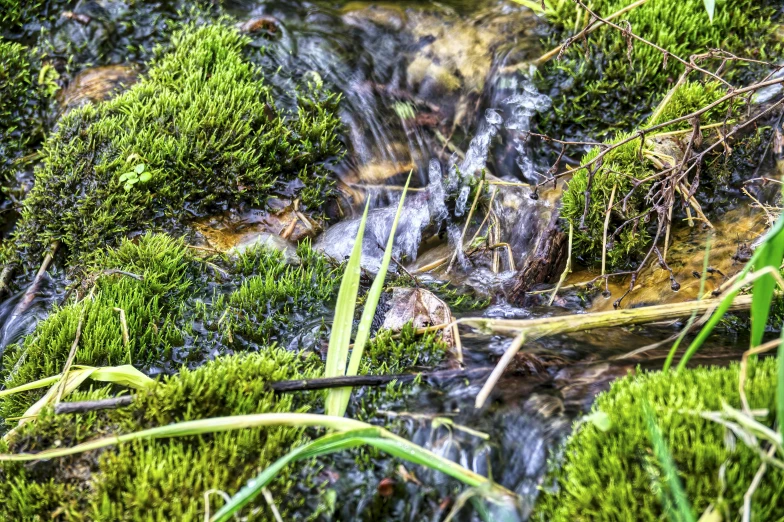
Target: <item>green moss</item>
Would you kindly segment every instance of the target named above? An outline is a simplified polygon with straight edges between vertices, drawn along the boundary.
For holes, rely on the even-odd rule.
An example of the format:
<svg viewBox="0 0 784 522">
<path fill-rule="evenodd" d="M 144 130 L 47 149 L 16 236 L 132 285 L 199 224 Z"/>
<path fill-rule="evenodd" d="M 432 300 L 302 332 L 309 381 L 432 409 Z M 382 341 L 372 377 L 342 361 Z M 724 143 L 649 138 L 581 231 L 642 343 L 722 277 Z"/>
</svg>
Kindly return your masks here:
<svg viewBox="0 0 784 522">
<path fill-rule="evenodd" d="M 723 402 L 739 409 L 738 365 L 727 368 L 699 368 L 675 374 L 658 372 L 629 376 L 615 382 L 610 390 L 597 398 L 594 410 L 606 413 L 611 421 L 611 429 L 604 433 L 591 424 L 583 425 L 566 443 L 562 467 L 553 474 L 558 487 L 557 491 L 541 494 L 536 512 L 538 520 L 549 521 L 661 520 L 666 518 L 657 490 L 667 487 L 661 481 L 661 470 L 654 456 L 641 406 L 643 397 L 649 401 L 674 460 L 697 519 L 713 503 L 725 520 L 734 520 L 742 509 L 743 497 L 760 465 L 759 452 L 748 448 L 740 439 L 729 443 L 725 427 L 688 412 L 721 410 Z M 784 520 L 784 491 L 780 486 L 784 478 L 784 470 L 769 466 L 764 479 L 753 496 L 753 520 Z M 746 391 L 751 407 L 775 412 L 776 358 L 750 363 Z M 762 422 L 772 427 L 774 413 Z"/>
<path fill-rule="evenodd" d="M 210 307 L 202 307 L 198 318 L 220 334 L 222 342 L 236 347 L 275 342 L 288 342 L 292 328 L 309 318 L 327 315 L 329 305 L 336 296 L 340 270 L 330 265 L 324 257 L 312 250 L 308 242 L 299 245 L 297 253 L 300 261 L 297 265 L 286 264 L 282 252 L 266 249 L 251 249 L 240 255 L 234 264 L 236 273 L 241 277 L 237 281 L 238 288 L 229 294 L 216 295 Z"/>
<path fill-rule="evenodd" d="M 8 388 L 57 374 L 61 371 L 73 344 L 80 321 L 82 328 L 75 360 L 75 364 L 96 365 L 142 364 L 166 356 L 173 346 L 182 344 L 182 333 L 176 323 L 181 314 L 180 307 L 193 288 L 192 281 L 196 279 L 200 267 L 188 253 L 182 241 L 159 235 L 144 235 L 135 243 L 126 240 L 118 249 L 99 255 L 100 270 L 96 270 L 76 291 L 80 293 L 81 300 L 56 309 L 28 336 L 21 343 L 7 347 L 3 359 L 3 383 Z M 41 391 L 30 391 L 0 400 L 0 416 L 4 418 L 20 415 L 41 395 Z M 126 315 L 130 342 L 127 347 L 123 345 L 120 317 L 115 308 L 123 309 Z M 113 268 L 141 276 L 142 280 L 124 274 L 112 273 Z"/>
<path fill-rule="evenodd" d="M 615 185 L 616 203 L 635 186 L 632 178 L 643 179 L 654 172 L 652 166 L 646 158 L 640 159 L 640 147 L 637 139 L 614 149 L 606 155 L 600 169 L 594 174 L 590 190 L 590 202 L 585 220 L 585 227 L 581 228 L 585 206 L 585 196 L 589 175 L 588 169 L 582 168 L 577 170 L 568 184 L 562 199 L 561 216 L 573 225 L 573 248 L 588 262 L 601 257 L 606 211 Z M 625 209 L 619 204 L 612 214 L 607 234 L 608 242 L 608 258 L 611 264 L 620 264 L 632 254 L 640 251 L 650 240 L 644 215 L 646 211 L 645 196 L 651 183 L 647 182 L 637 187 L 628 201 Z M 599 155 L 599 148 L 594 148 L 584 156 L 582 163 L 587 164 Z M 627 223 L 617 236 L 613 238 L 614 233 L 623 223 Z M 620 134 L 613 142 L 621 141 L 630 135 Z"/>
<path fill-rule="evenodd" d="M 9 464 L 2 466 L 0 473 L 15 480 L 0 484 L 0 500 L 19 498 L 17 502 L 3 502 L 0 511 L 3 520 L 30 520 L 19 516 L 38 516 L 46 520 L 57 507 L 66 506 L 65 519 L 71 520 L 203 520 L 204 492 L 208 490 L 235 491 L 263 468 L 303 440 L 304 429 L 283 427 L 278 428 L 251 429 L 206 436 L 130 444 L 108 450 L 40 463 L 40 469 Z M 138 395 L 131 407 L 118 410 L 82 415 L 54 416 L 49 409 L 34 423 L 27 424 L 13 440 L 10 451 L 36 451 L 56 443 L 74 444 L 99 435 L 130 432 L 175 422 L 218 416 L 260 413 L 304 411 L 319 405 L 318 395 L 311 393 L 275 395 L 265 387 L 267 381 L 313 377 L 320 373 L 322 365 L 318 357 L 303 358 L 295 353 L 272 347 L 258 353 L 223 358 L 207 364 L 194 371 L 184 370 L 176 376 L 166 378 L 149 393 Z M 274 492 L 282 492 L 292 485 L 285 471 L 272 488 Z M 75 395 L 76 400 L 105 396 L 105 390 Z M 224 501 L 216 494 L 209 499 L 214 511 Z M 250 518 L 254 520 L 270 520 L 266 512 Z M 47 500 L 45 493 L 56 491 L 59 497 Z M 282 506 L 285 515 L 289 503 Z"/>
<path fill-rule="evenodd" d="M 43 102 L 53 93 L 40 83 L 47 85 L 45 78 L 39 78 L 41 66 L 37 52 L 17 43 L 5 40 L 0 37 L 0 180 L 4 185 L 9 181 L 13 161 L 29 151 L 31 147 L 39 143 L 43 134 L 42 115 Z M 45 71 L 53 71 L 50 66 Z"/>
<path fill-rule="evenodd" d="M 283 427 L 245 430 L 203 436 L 127 444 L 98 452 L 37 463 L 31 466 L 9 463 L 0 464 L 0 518 L 7 520 L 49 518 L 56 509 L 67 520 L 79 521 L 98 520 L 203 520 L 205 492 L 212 489 L 233 493 L 263 468 L 315 434 L 301 429 Z M 319 377 L 323 371 L 322 359 L 313 353 L 308 357 L 275 347 L 265 347 L 257 353 L 223 357 L 192 371 L 185 369 L 176 376 L 166 377 L 148 393 L 139 394 L 129 408 L 78 415 L 54 415 L 47 409 L 35 422 L 26 424 L 3 451 L 38 451 L 59 444 L 72 445 L 99 436 L 127 432 L 189 420 L 240 414 L 322 410 L 324 391 L 275 395 L 265 387 L 268 381 Z M 378 374 L 402 371 L 410 365 L 438 362 L 446 349 L 433 335 L 417 337 L 410 326 L 396 340 L 387 331 L 370 343 L 360 372 Z M 385 390 L 373 388 L 358 391 L 354 403 L 360 417 L 370 421 L 380 407 L 402 399 L 412 389 L 392 386 Z M 306 500 L 306 494 L 291 495 L 300 479 L 296 467 L 284 470 L 270 488 L 286 520 Z M 378 465 L 379 451 L 360 449 L 355 460 L 362 470 Z M 253 520 L 273 520 L 261 498 L 245 512 Z M 107 397 L 109 387 L 74 394 L 67 400 L 83 400 Z M 212 513 L 224 503 L 219 495 L 210 496 Z"/>
<path fill-rule="evenodd" d="M 627 42 L 622 33 L 611 28 L 600 28 L 589 35 L 586 42 L 576 41 L 560 60 L 551 60 L 542 71 L 546 84 L 555 85 L 557 95 L 553 101 L 553 110 L 545 115 L 541 123 L 550 132 L 572 135 L 584 133 L 605 135 L 620 131 L 629 131 L 642 122 L 664 96 L 671 83 L 683 72 L 684 66 L 670 57 L 665 64 L 661 54 L 650 46 L 634 41 L 631 55 L 632 65 L 627 58 Z M 685 0 L 674 3 L 666 0 L 651 0 L 614 20 L 621 25 L 624 19 L 629 21 L 633 32 L 687 61 L 691 55 L 717 48 L 762 60 L 775 59 L 780 49 L 770 44 L 775 26 L 771 20 L 774 10 L 772 3 L 753 0 L 717 1 L 713 22 L 709 20 L 702 0 Z M 556 45 L 588 24 L 589 14 L 571 0 L 551 0 L 548 18 L 559 31 L 551 43 Z M 607 17 L 630 4 L 633 0 L 595 0 L 587 4 L 595 13 Z M 743 66 L 730 64 L 729 79 L 739 79 L 748 72 Z M 718 60 L 706 65 L 712 71 L 718 64 Z"/>
<path fill-rule="evenodd" d="M 288 191 L 299 195 L 303 204 L 316 211 L 330 191 L 331 181 L 325 163 L 342 153 L 338 135 L 340 122 L 336 112 L 338 97 L 324 92 L 318 84 L 301 87 L 296 114 L 277 108 L 261 71 L 245 59 L 242 53 L 248 39 L 223 23 L 209 26 L 187 26 L 172 37 L 173 51 L 156 58 L 145 77 L 126 92 L 107 102 L 74 110 L 62 119 L 58 130 L 44 143 L 44 163 L 36 173 L 35 186 L 26 200 L 15 238 L 18 250 L 35 264 L 40 254 L 52 241 L 60 240 L 73 259 L 80 259 L 138 229 L 175 229 L 193 215 L 239 208 L 243 205 L 263 206 L 270 196 Z M 141 167 L 150 178 L 130 186 L 122 175 Z"/>
<path fill-rule="evenodd" d="M 611 215 L 607 233 L 608 241 L 607 257 L 611 265 L 617 266 L 628 262 L 644 251 L 651 239 L 648 222 L 656 215 L 647 216 L 652 207 L 646 197 L 653 181 L 649 180 L 636 186 L 632 195 L 620 204 L 638 180 L 646 179 L 659 171 L 650 159 L 656 155 L 656 146 L 647 135 L 642 149 L 638 138 L 611 151 L 605 156 L 591 183 L 590 202 L 585 219 L 585 227 L 581 227 L 585 208 L 585 193 L 588 181 L 588 169 L 578 168 L 568 183 L 562 199 L 561 216 L 573 226 L 575 251 L 582 253 L 583 260 L 589 263 L 601 258 L 606 213 L 612 191 L 615 185 L 614 209 Z M 678 88 L 656 117 L 645 123 L 647 127 L 689 114 L 716 101 L 726 94 L 726 89 L 718 82 L 686 82 Z M 703 179 L 726 180 L 724 149 L 707 159 L 701 175 Z M 728 104 L 721 104 L 701 116 L 701 125 L 724 121 L 728 109 Z M 685 121 L 655 131 L 659 133 L 691 129 L 691 122 Z M 598 156 L 600 148 L 592 148 L 581 160 L 584 166 Z M 631 137 L 631 133 L 620 133 L 613 139 L 612 144 Z M 737 115 L 743 107 L 737 102 L 732 113 Z M 690 134 L 685 133 L 680 136 L 687 141 Z M 738 150 L 745 150 L 747 143 Z"/>
</svg>

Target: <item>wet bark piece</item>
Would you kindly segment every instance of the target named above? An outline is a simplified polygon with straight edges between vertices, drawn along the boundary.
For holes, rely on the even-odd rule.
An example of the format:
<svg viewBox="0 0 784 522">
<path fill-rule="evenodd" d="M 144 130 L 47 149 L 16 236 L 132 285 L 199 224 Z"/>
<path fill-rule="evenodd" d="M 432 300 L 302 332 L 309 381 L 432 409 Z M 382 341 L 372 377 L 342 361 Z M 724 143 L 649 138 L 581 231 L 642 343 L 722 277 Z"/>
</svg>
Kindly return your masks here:
<svg viewBox="0 0 784 522">
<path fill-rule="evenodd" d="M 510 303 L 518 305 L 522 304 L 526 293 L 534 286 L 544 283 L 555 283 L 559 278 L 566 265 L 568 249 L 568 235 L 562 232 L 559 226 L 559 214 L 554 211 L 547 226 L 540 235 L 533 253 L 526 261 L 522 269 L 517 273 L 514 285 L 509 297 Z"/>
</svg>

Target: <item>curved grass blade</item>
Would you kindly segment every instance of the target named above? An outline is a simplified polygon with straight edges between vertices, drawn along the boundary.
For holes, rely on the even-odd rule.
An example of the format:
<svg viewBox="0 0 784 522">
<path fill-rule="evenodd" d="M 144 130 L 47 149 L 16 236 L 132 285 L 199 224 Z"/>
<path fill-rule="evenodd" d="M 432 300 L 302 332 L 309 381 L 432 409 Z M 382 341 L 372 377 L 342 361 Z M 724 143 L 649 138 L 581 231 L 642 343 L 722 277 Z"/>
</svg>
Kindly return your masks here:
<svg viewBox="0 0 784 522">
<path fill-rule="evenodd" d="M 514 498 L 514 494 L 502 487 L 492 483 L 485 477 L 477 474 L 449 460 L 435 454 L 382 428 L 366 425 L 368 428 L 347 431 L 326 436 L 294 450 L 278 460 L 246 484 L 213 518 L 210 522 L 224 522 L 255 498 L 274 478 L 285 466 L 296 461 L 352 448 L 361 445 L 370 445 L 391 455 L 441 472 L 458 480 L 471 487 L 481 486 Z"/>
<path fill-rule="evenodd" d="M 209 522 L 224 522 L 237 513 L 261 493 L 263 488 L 267 486 L 275 477 L 278 473 L 288 465 L 300 460 L 307 459 L 355 447 L 364 443 L 354 437 L 355 434 L 369 430 L 363 429 L 327 435 L 293 450 L 276 461 L 251 480 L 241 489 L 211 518 Z"/>
<path fill-rule="evenodd" d="M 75 446 L 63 448 L 54 448 L 35 453 L 0 454 L 0 461 L 31 461 L 68 456 L 132 441 L 189 436 L 229 431 L 248 428 L 271 426 L 321 427 L 341 432 L 349 430 L 369 427 L 369 424 L 347 418 L 307 413 L 267 413 L 199 419 L 161 426 L 130 433 L 105 437 L 82 443 Z"/>
<path fill-rule="evenodd" d="M 689 360 L 709 336 L 725 314 L 729 309 L 734 299 L 739 292 L 739 289 L 727 294 L 721 301 L 713 314 L 690 345 L 676 368 L 676 373 L 685 367 Z M 784 215 L 782 215 L 768 232 L 765 237 L 763 244 L 778 237 L 784 230 Z M 738 280 L 743 279 L 760 260 L 763 248 L 757 248 L 753 255 L 744 268 L 738 275 Z"/>
<path fill-rule="evenodd" d="M 345 376 L 345 374 L 357 295 L 361 271 L 360 262 L 364 233 L 369 205 L 369 200 L 363 214 L 352 251 L 342 279 L 338 295 L 335 313 L 329 342 L 327 358 L 325 366 L 325 377 Z M 326 415 L 339 415 L 340 405 L 337 395 L 328 395 L 325 407 Z"/>
<path fill-rule="evenodd" d="M 404 202 L 411 177 L 413 171 L 410 171 L 400 199 L 379 270 L 368 293 L 362 315 L 359 324 L 347 370 L 345 375 L 352 376 L 357 375 L 365 345 L 370 335 L 370 331 L 377 306 L 380 298 L 391 259 L 395 234 L 402 211 Z M 346 387 L 329 390 L 327 401 L 333 400 L 337 404 L 336 410 L 329 413 L 338 416 L 343 416 L 347 408 L 352 388 Z"/>
</svg>

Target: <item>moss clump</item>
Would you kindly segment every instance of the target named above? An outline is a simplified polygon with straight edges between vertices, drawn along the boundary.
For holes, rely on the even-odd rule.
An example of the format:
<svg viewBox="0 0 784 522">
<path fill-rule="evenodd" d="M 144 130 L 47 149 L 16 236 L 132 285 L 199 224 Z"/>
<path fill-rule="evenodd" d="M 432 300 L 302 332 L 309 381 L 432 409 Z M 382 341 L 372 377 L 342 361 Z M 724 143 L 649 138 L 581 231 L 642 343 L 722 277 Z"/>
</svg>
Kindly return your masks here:
<svg viewBox="0 0 784 522">
<path fill-rule="evenodd" d="M 126 240 L 119 248 L 100 255 L 98 268 L 78 291 L 93 296 L 81 295 L 81 301 L 58 308 L 19 344 L 8 346 L 3 357 L 2 383 L 8 388 L 57 374 L 62 370 L 81 321 L 82 328 L 74 363 L 96 366 L 145 363 L 166 356 L 173 346 L 182 344 L 182 334 L 176 322 L 182 314 L 180 306 L 194 290 L 193 282 L 198 276 L 199 266 L 188 253 L 182 241 L 159 235 L 144 235 L 135 243 Z M 42 394 L 37 390 L 10 396 L 0 401 L 0 416 L 4 418 L 19 416 Z M 123 309 L 126 315 L 130 342 L 127 347 L 123 345 L 120 317 L 115 308 Z M 124 274 L 112 273 L 113 268 L 141 276 L 142 280 Z"/>
<path fill-rule="evenodd" d="M 619 266 L 640 254 L 650 241 L 649 222 L 656 215 L 649 215 L 651 207 L 648 193 L 653 181 L 648 178 L 660 170 L 655 165 L 655 159 L 662 159 L 650 135 L 646 135 L 643 148 L 638 138 L 614 149 L 604 156 L 601 166 L 596 172 L 591 183 L 590 202 L 585 219 L 585 226 L 581 228 L 585 207 L 585 195 L 589 174 L 586 168 L 577 169 L 568 184 L 562 199 L 561 216 L 573 226 L 575 251 L 582 252 L 583 260 L 590 263 L 601 257 L 605 218 L 612 190 L 616 187 L 613 207 L 607 232 L 607 256 L 611 265 Z M 717 82 L 686 82 L 675 90 L 669 101 L 654 119 L 646 123 L 646 127 L 689 114 L 716 101 L 726 94 L 725 88 Z M 721 104 L 700 117 L 702 125 L 723 121 L 727 113 L 727 104 Z M 668 126 L 657 133 L 691 129 L 691 123 L 687 121 Z M 600 148 L 593 148 L 581 159 L 584 166 L 600 154 Z M 616 143 L 632 136 L 631 132 L 617 134 L 611 143 Z M 717 169 L 708 169 L 702 172 L 702 178 L 709 178 L 714 174 L 720 174 Z M 679 136 L 687 142 L 690 134 L 685 133 Z M 633 188 L 632 196 L 623 201 L 626 196 Z M 736 102 L 735 115 L 741 109 Z M 715 156 L 723 155 L 724 151 L 718 151 Z"/>
<path fill-rule="evenodd" d="M 62 241 L 72 259 L 82 258 L 132 232 L 152 228 L 174 229 L 192 215 L 238 208 L 244 205 L 262 206 L 272 194 L 298 195 L 304 205 L 316 210 L 330 190 L 331 182 L 325 164 L 343 151 L 338 138 L 340 123 L 336 110 L 339 97 L 325 93 L 317 84 L 301 89 L 297 113 L 277 109 L 261 71 L 242 56 L 248 39 L 226 24 L 204 26 L 189 25 L 172 36 L 172 51 L 154 60 L 145 78 L 121 95 L 103 104 L 76 109 L 62 119 L 58 130 L 44 143 L 44 163 L 36 173 L 35 186 L 26 200 L 15 236 L 17 248 L 28 256 L 38 255 L 53 241 Z M 129 183 L 127 173 L 135 172 L 137 181 Z"/>
<path fill-rule="evenodd" d="M 585 43 L 577 40 L 560 60 L 551 60 L 542 72 L 547 84 L 555 87 L 552 111 L 544 115 L 541 125 L 548 131 L 569 135 L 588 133 L 611 134 L 615 131 L 629 131 L 642 122 L 664 96 L 671 83 L 683 72 L 684 66 L 671 58 L 665 61 L 660 53 L 648 45 L 634 41 L 629 64 L 626 39 L 620 31 L 605 27 L 592 32 Z M 745 56 L 766 60 L 776 56 L 778 48 L 768 44 L 776 26 L 770 19 L 775 10 L 768 1 L 746 0 L 717 2 L 713 22 L 709 20 L 702 0 L 685 0 L 674 3 L 663 0 L 652 0 L 613 21 L 622 26 L 624 19 L 629 21 L 633 32 L 686 60 L 692 55 L 719 48 Z M 548 18 L 559 32 L 552 44 L 560 43 L 567 37 L 578 33 L 589 22 L 589 14 L 571 0 L 551 0 Z M 606 17 L 631 4 L 632 0 L 596 0 L 586 4 L 597 14 Z M 729 73 L 731 80 L 740 77 L 745 68 L 736 65 Z"/>
<path fill-rule="evenodd" d="M 726 428 L 690 412 L 721 410 L 723 401 L 739 409 L 738 365 L 727 368 L 701 368 L 685 371 L 678 374 L 655 372 L 626 377 L 615 382 L 610 390 L 597 398 L 594 410 L 606 413 L 611 421 L 611 429 L 605 433 L 592 425 L 585 425 L 567 441 L 563 465 L 555 473 L 557 491 L 541 495 L 536 512 L 538 521 L 613 520 L 661 520 L 666 517 L 658 492 L 667 487 L 662 481 L 662 471 L 654 455 L 642 409 L 642 400 L 649 401 L 675 463 L 696 518 L 712 503 L 725 520 L 734 520 L 743 507 L 743 497 L 760 465 L 759 453 L 738 440 L 728 445 Z M 754 520 L 781 520 L 784 516 L 783 490 L 784 470 L 769 466 L 764 479 L 754 494 L 752 505 Z M 752 408 L 762 408 L 775 412 L 776 358 L 750 363 L 746 392 Z M 772 427 L 774 413 L 765 422 Z"/>
<path fill-rule="evenodd" d="M 52 88 L 57 88 L 46 74 L 55 72 L 51 67 L 46 66 L 42 69 L 37 51 L 33 51 L 22 45 L 0 38 L 0 180 L 4 184 L 8 181 L 13 160 L 25 153 L 33 146 L 39 143 L 43 134 L 43 107 L 45 100 L 53 94 Z"/>
<path fill-rule="evenodd" d="M 290 338 L 293 329 L 311 318 L 328 315 L 328 306 L 336 296 L 340 270 L 330 265 L 324 257 L 312 250 L 309 243 L 305 242 L 297 248 L 299 263 L 295 265 L 287 264 L 281 252 L 267 249 L 252 249 L 240 255 L 234 264 L 236 291 L 217 295 L 211 301 L 210 306 L 200 305 L 197 317 L 211 330 L 217 331 L 221 342 L 236 349 L 275 342 L 288 343 L 294 340 Z"/>
<path fill-rule="evenodd" d="M 0 465 L 0 499 L 2 520 L 29 520 L 35 517 L 49 518 L 58 508 L 66 520 L 204 520 L 204 493 L 210 489 L 235 492 L 263 468 L 303 441 L 304 429 L 280 427 L 242 430 L 211 435 L 129 444 L 103 451 L 39 463 L 28 467 L 10 464 Z M 318 396 L 312 393 L 275 395 L 265 387 L 267 381 L 314 377 L 320 373 L 322 364 L 318 357 L 303 358 L 292 352 L 276 348 L 267 348 L 263 352 L 219 359 L 192 371 L 185 370 L 176 376 L 166 378 L 149 393 L 138 395 L 130 408 L 84 415 L 54 416 L 49 409 L 33 423 L 25 425 L 11 443 L 10 451 L 38 451 L 56 443 L 74 444 L 102 435 L 133 432 L 145 428 L 194 419 L 240 414 L 304 411 L 319 405 Z M 285 469 L 271 488 L 280 500 L 292 485 Z M 97 392 L 75 395 L 74 400 L 106 396 L 107 388 Z M 213 513 L 224 501 L 215 494 L 209 498 Z M 266 509 L 251 516 L 252 520 L 272 520 Z M 294 502 L 285 502 L 280 508 L 286 513 Z"/>
</svg>

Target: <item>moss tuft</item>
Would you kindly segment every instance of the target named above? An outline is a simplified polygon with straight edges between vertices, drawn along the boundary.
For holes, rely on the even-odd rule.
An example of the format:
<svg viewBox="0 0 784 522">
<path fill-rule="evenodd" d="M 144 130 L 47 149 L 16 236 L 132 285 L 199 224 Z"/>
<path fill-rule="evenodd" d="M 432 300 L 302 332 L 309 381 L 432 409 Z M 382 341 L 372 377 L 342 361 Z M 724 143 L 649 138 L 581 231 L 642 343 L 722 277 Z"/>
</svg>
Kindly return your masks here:
<svg viewBox="0 0 784 522">
<path fill-rule="evenodd" d="M 589 262 L 601 256 L 606 212 L 615 185 L 615 203 L 635 186 L 632 178 L 643 179 L 654 172 L 647 159 L 639 157 L 640 149 L 637 139 L 614 149 L 605 156 L 601 168 L 594 174 L 590 190 L 590 202 L 585 221 L 585 230 L 580 229 L 585 207 L 585 195 L 589 174 L 588 169 L 582 168 L 576 171 L 563 194 L 561 216 L 573 225 L 574 251 L 581 252 L 584 260 Z M 649 183 L 636 187 L 625 208 L 621 205 L 615 206 L 608 229 L 608 259 L 612 265 L 621 263 L 642 249 L 650 240 L 644 215 L 646 211 L 645 197 Z M 600 149 L 594 148 L 584 156 L 582 163 L 586 164 L 598 156 Z M 630 220 L 615 241 L 610 241 L 616 228 Z M 621 141 L 630 135 L 620 133 L 614 141 Z"/>
<path fill-rule="evenodd" d="M 594 520 L 599 521 L 622 520 L 658 521 L 666 517 L 657 491 L 667 487 L 662 481 L 662 471 L 655 459 L 641 405 L 642 397 L 649 401 L 680 475 L 696 519 L 712 503 L 725 520 L 734 520 L 743 507 L 743 498 L 761 462 L 758 452 L 749 448 L 740 440 L 729 441 L 725 427 L 689 412 L 721 410 L 723 401 L 739 409 L 738 365 L 727 368 L 698 368 L 677 374 L 656 372 L 627 377 L 614 382 L 611 389 L 597 398 L 593 411 L 606 412 L 611 422 L 611 429 L 604 433 L 591 424 L 583 425 L 566 443 L 563 465 L 553 474 L 558 490 L 542 494 L 538 502 L 536 519 L 546 521 Z M 746 391 L 751 407 L 775 412 L 776 359 L 772 357 L 750 363 Z M 753 513 L 755 520 L 781 520 L 784 516 L 784 491 L 780 486 L 784 478 L 784 470 L 769 466 L 764 479 L 754 494 Z M 772 427 L 775 413 L 762 421 Z"/>
<path fill-rule="evenodd" d="M 563 195 L 561 216 L 573 225 L 575 251 L 582 252 L 583 260 L 590 263 L 601 257 L 605 218 L 612 190 L 616 187 L 614 205 L 607 232 L 607 256 L 611 265 L 617 266 L 628 262 L 641 253 L 652 239 L 647 226 L 650 219 L 647 215 L 651 208 L 648 192 L 652 184 L 650 179 L 636 186 L 634 181 L 648 178 L 658 171 L 651 159 L 659 155 L 656 144 L 649 136 L 645 136 L 645 144 L 641 149 L 639 138 L 610 151 L 605 157 L 601 167 L 595 174 L 591 183 L 590 202 L 585 221 L 585 229 L 580 229 L 585 207 L 585 192 L 588 181 L 588 169 L 582 168 L 576 170 Z M 716 101 L 726 94 L 726 89 L 718 82 L 685 82 L 674 91 L 670 99 L 655 118 L 646 123 L 647 127 L 689 114 Z M 702 171 L 702 179 L 726 179 L 726 173 L 721 171 L 723 151 L 719 151 L 705 163 L 713 159 L 714 167 L 709 166 Z M 704 125 L 723 121 L 728 112 L 728 104 L 722 104 L 702 115 L 700 122 Z M 684 121 L 656 131 L 660 133 L 691 129 L 691 122 Z M 593 148 L 581 158 L 583 166 L 596 158 L 600 148 Z M 619 133 L 612 142 L 618 142 L 630 137 L 631 133 Z M 737 115 L 741 108 L 740 103 L 736 102 L 732 113 Z M 633 195 L 620 204 L 633 187 Z M 612 237 L 620 225 L 624 225 L 617 235 Z M 679 135 L 687 141 L 689 133 Z"/>
<path fill-rule="evenodd" d="M 542 71 L 545 82 L 555 88 L 552 112 L 545 114 L 541 123 L 545 130 L 567 135 L 577 135 L 585 133 L 606 135 L 630 130 L 641 123 L 663 97 L 667 90 L 683 71 L 684 66 L 670 57 L 665 63 L 661 54 L 651 47 L 640 42 L 633 42 L 630 65 L 627 55 L 627 41 L 621 32 L 605 27 L 595 31 L 587 37 L 587 42 L 576 41 L 560 60 L 551 60 Z M 614 20 L 620 25 L 627 19 L 634 33 L 686 60 L 692 55 L 717 48 L 758 59 L 775 59 L 780 50 L 774 45 L 768 45 L 776 26 L 771 20 L 774 9 L 771 2 L 748 0 L 717 2 L 713 22 L 709 20 L 702 0 L 685 0 L 673 3 L 665 0 L 651 0 Z M 548 18 L 559 32 L 552 44 L 561 43 L 565 38 L 580 31 L 589 21 L 589 14 L 572 0 L 551 0 Z M 600 16 L 606 17 L 631 4 L 633 0 L 595 0 L 586 4 Z M 747 73 L 747 67 L 730 64 L 729 79 L 737 79 Z"/>
<path fill-rule="evenodd" d="M 8 388 L 60 373 L 73 343 L 79 323 L 83 324 L 74 363 L 97 366 L 144 363 L 158 359 L 182 342 L 182 334 L 175 320 L 181 315 L 180 306 L 193 290 L 192 281 L 196 278 L 199 266 L 188 253 L 182 241 L 159 235 L 144 235 L 135 243 L 126 240 L 118 249 L 99 255 L 101 270 L 88 277 L 78 291 L 86 294 L 82 300 L 56 309 L 28 336 L 19 344 L 9 346 L 4 353 L 2 377 Z M 37 390 L 7 397 L 0 401 L 0 416 L 4 418 L 19 416 L 42 394 Z M 126 314 L 130 343 L 124 347 L 119 313 L 114 308 L 123 309 Z M 142 280 L 110 270 L 117 269 L 142 277 Z"/>
<path fill-rule="evenodd" d="M 336 113 L 338 97 L 324 92 L 319 84 L 301 87 L 296 114 L 278 109 L 261 71 L 245 59 L 242 53 L 248 39 L 226 24 L 204 26 L 189 25 L 172 36 L 173 51 L 156 58 L 144 79 L 116 98 L 96 106 L 89 105 L 71 112 L 61 120 L 58 130 L 44 143 L 44 163 L 36 173 L 36 184 L 25 202 L 15 239 L 18 248 L 25 256 L 38 255 L 53 241 L 62 241 L 72 259 L 81 259 L 139 229 L 175 229 L 193 215 L 239 208 L 243 205 L 261 206 L 274 194 L 298 195 L 305 206 L 316 210 L 330 192 L 331 182 L 325 163 L 343 152 L 338 136 L 340 121 Z"/>
</svg>

